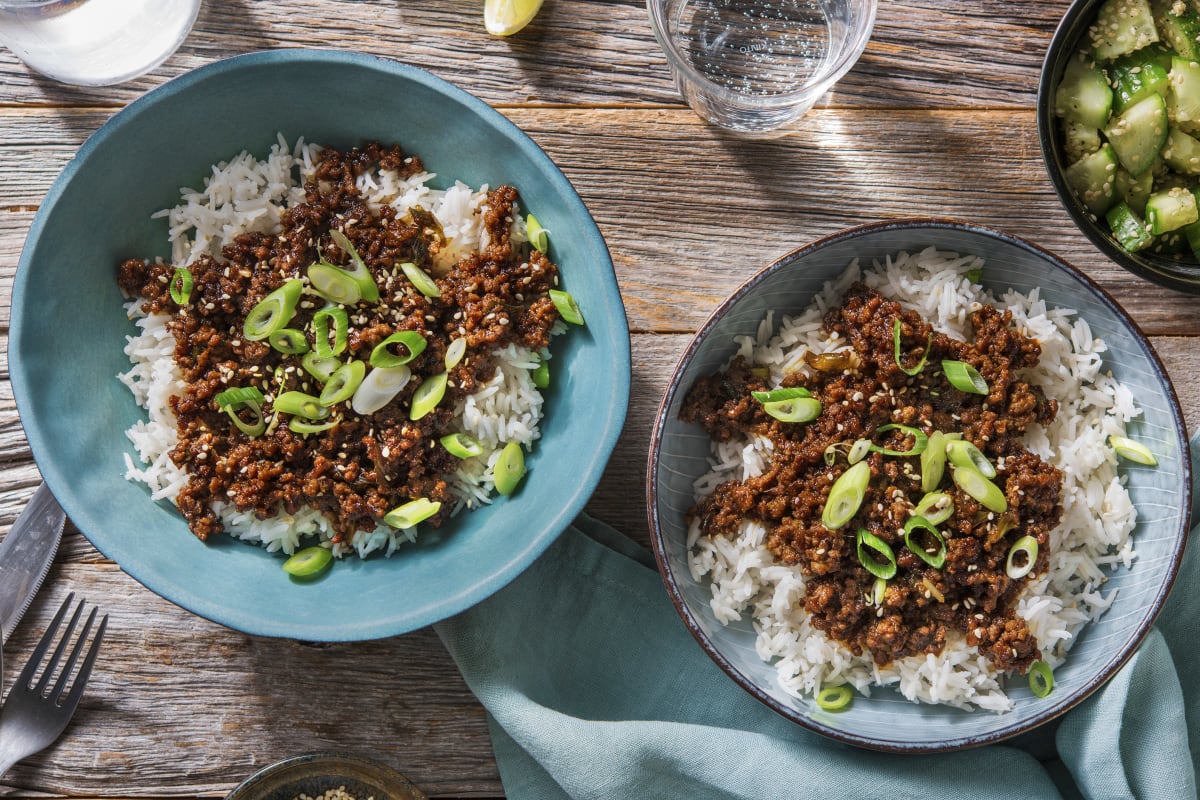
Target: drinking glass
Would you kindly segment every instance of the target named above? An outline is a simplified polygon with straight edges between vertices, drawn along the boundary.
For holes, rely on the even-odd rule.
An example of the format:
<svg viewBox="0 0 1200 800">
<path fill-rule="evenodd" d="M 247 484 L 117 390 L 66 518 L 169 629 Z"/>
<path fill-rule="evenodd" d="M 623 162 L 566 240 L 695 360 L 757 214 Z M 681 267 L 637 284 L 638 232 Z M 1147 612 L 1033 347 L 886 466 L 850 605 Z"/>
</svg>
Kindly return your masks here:
<svg viewBox="0 0 1200 800">
<path fill-rule="evenodd" d="M 189 33 L 199 11 L 200 0 L 0 0 L 0 42 L 31 68 L 60 82 L 77 85 L 98 86 L 120 83 L 142 75 L 160 64 L 176 50 Z"/>
<path fill-rule="evenodd" d="M 800 117 L 853 66 L 866 46 L 874 24 L 878 0 L 646 0 L 654 35 L 665 53 L 680 94 L 700 116 L 719 126 L 749 134 L 775 130 Z"/>
</svg>

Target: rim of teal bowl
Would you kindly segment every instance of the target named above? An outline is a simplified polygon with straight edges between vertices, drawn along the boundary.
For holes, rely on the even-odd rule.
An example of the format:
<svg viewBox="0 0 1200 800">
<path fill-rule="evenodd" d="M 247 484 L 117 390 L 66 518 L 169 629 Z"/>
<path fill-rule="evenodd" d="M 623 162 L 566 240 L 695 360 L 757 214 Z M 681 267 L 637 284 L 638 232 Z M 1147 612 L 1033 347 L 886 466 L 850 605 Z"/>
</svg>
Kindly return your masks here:
<svg viewBox="0 0 1200 800">
<path fill-rule="evenodd" d="M 299 625 L 262 619 L 196 594 L 184 592 L 136 566 L 117 563 L 125 572 L 154 593 L 195 614 L 241 632 L 254 635 L 315 641 L 352 641 L 384 638 L 414 631 L 464 611 L 507 585 L 539 557 L 582 511 L 598 483 L 622 429 L 627 412 L 631 379 L 630 337 L 623 303 L 614 275 L 601 300 L 621 326 L 616 337 L 625 347 L 613 356 L 615 370 L 608 376 L 620 401 L 605 418 L 592 422 L 603 427 L 594 457 L 578 463 L 574 492 L 564 495 L 539 534 L 515 550 L 511 558 L 468 589 L 427 604 L 422 613 L 358 624 Z M 96 148 L 135 123 L 156 102 L 245 67 L 305 62 L 357 67 L 426 86 L 489 121 L 492 130 L 516 144 L 521 152 L 542 165 L 545 176 L 575 205 L 581 217 L 591 223 L 578 233 L 612 270 L 612 257 L 593 217 L 560 168 L 525 132 L 481 99 L 423 69 L 399 61 L 356 52 L 318 49 L 284 49 L 244 54 L 213 62 L 181 75 L 147 92 L 111 117 L 86 140 L 50 187 L 32 223 L 18 263 L 12 294 L 14 301 L 24 293 L 33 249 L 61 197 L 67 192 L 79 166 Z M 59 467 L 38 455 L 46 448 L 39 427 L 30 432 L 20 412 L 31 405 L 20 369 L 9 363 L 15 402 L 35 461 L 44 481 L 71 519 L 100 552 L 110 559 L 108 542 L 96 543 L 87 523 L 95 521 L 89 510 L 75 503 Z M 11 302 L 9 353 L 20 352 L 24 314 L 21 304 Z"/>
<path fill-rule="evenodd" d="M 1123 647 L 1106 660 L 1093 677 L 1071 696 L 1019 723 L 1005 723 L 1001 714 L 995 729 L 985 734 L 918 743 L 886 739 L 886 731 L 873 738 L 834 727 L 779 701 L 746 675 L 713 643 L 689 607 L 679 584 L 691 576 L 676 577 L 667 558 L 667 540 L 659 520 L 658 474 L 667 413 L 681 387 L 680 378 L 718 321 L 751 290 L 783 267 L 836 243 L 874 233 L 898 230 L 958 230 L 1007 243 L 1052 264 L 1078 280 L 1079 284 L 1122 321 L 1146 354 L 1154 372 L 1164 385 L 1181 455 L 1181 484 L 1191 486 L 1190 446 L 1178 397 L 1165 369 L 1147 336 L 1110 294 L 1079 269 L 1054 254 L 1018 236 L 960 220 L 945 218 L 909 218 L 859 225 L 819 238 L 771 262 L 736 289 L 717 307 L 688 344 L 671 375 L 669 387 L 660 404 L 652 430 L 647 472 L 647 509 L 652 549 L 664 584 L 677 613 L 703 650 L 730 678 L 752 696 L 782 716 L 828 738 L 859 747 L 894 753 L 937 753 L 969 748 L 1013 738 L 1060 717 L 1096 691 L 1131 657 L 1151 629 L 1175 582 L 1188 536 L 1191 492 L 1186 490 L 1177 543 L 1157 593 L 1136 630 Z"/>
</svg>

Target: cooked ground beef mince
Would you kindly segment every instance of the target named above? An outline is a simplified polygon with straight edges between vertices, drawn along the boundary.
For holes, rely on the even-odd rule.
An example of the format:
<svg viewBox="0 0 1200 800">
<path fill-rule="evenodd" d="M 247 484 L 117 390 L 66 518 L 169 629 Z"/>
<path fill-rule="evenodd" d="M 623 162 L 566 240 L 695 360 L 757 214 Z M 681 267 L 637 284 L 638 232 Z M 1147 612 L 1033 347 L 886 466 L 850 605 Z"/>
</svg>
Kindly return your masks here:
<svg viewBox="0 0 1200 800">
<path fill-rule="evenodd" d="M 704 427 L 716 441 L 749 435 L 767 437 L 774 443 L 774 456 L 762 476 L 723 484 L 690 511 L 705 534 L 735 536 L 743 519 L 759 521 L 768 530 L 767 547 L 780 562 L 799 568 L 806 578 L 804 606 L 815 626 L 859 655 L 867 650 L 879 666 L 912 655 L 941 652 L 949 632 L 958 631 L 999 669 L 1023 672 L 1042 655 L 1027 625 L 1014 611 L 1016 598 L 1027 581 L 1048 568 L 1048 536 L 1061 517 L 1062 474 L 1021 444 L 1027 425 L 1052 421 L 1058 404 L 1021 378 L 1022 370 L 1038 363 L 1040 344 L 1013 329 L 1010 314 L 985 305 L 971 313 L 975 341 L 965 343 L 936 332 L 919 316 L 858 283 L 824 318 L 824 334 L 845 346 L 832 354 L 806 357 L 806 367 L 784 378 L 783 387 L 806 387 L 823 404 L 819 417 L 806 424 L 782 422 L 767 414 L 750 392 L 768 390 L 765 372 L 737 358 L 725 371 L 698 380 L 685 399 L 680 418 Z M 954 514 L 938 526 L 948 549 L 941 569 L 932 567 L 905 546 L 903 528 L 923 496 L 919 457 L 890 456 L 874 450 L 864 457 L 872 475 L 863 502 L 850 522 L 833 531 L 822 523 L 822 512 L 832 485 L 847 469 L 846 446 L 862 437 L 898 452 L 912 448 L 916 438 L 901 430 L 878 431 L 888 423 L 910 426 L 925 432 L 958 433 L 987 456 L 999 472 L 993 482 L 1005 493 L 1007 511 L 994 514 L 954 484 L 949 463 L 938 489 L 953 498 Z M 875 535 L 892 547 L 898 568 L 878 605 L 874 602 L 875 576 L 859 562 L 855 536 L 860 529 Z M 971 363 L 988 382 L 987 396 L 964 393 L 948 382 L 939 364 L 946 359 Z M 1009 550 L 1021 536 L 1033 536 L 1040 546 L 1032 572 L 1016 581 L 1005 574 Z M 913 369 L 925 354 L 925 367 L 912 377 L 896 363 L 893 324 L 901 320 L 901 353 L 905 368 Z M 828 464 L 826 453 L 834 444 L 836 457 Z"/>
<path fill-rule="evenodd" d="M 336 532 L 334 542 L 347 541 L 356 530 L 374 530 L 388 511 L 416 497 L 442 502 L 441 511 L 425 523 L 439 526 L 455 505 L 447 481 L 458 462 L 437 440 L 450 431 L 453 405 L 495 374 L 491 353 L 512 342 L 536 351 L 546 347 L 558 313 L 546 292 L 557 284 L 557 268 L 542 253 L 509 242 L 517 193 L 511 185 L 490 192 L 484 219 L 492 245 L 442 271 L 435 270 L 435 256 L 446 244 L 434 215 L 418 209 L 399 217 L 391 206 L 373 214 L 355 186 L 355 177 L 375 164 L 408 177 L 424 171 L 419 159 L 394 148 L 371 144 L 347 151 L 323 150 L 313 181 L 305 185 L 306 201 L 285 212 L 280 234 L 246 233 L 223 250 L 221 259 L 203 257 L 188 266 L 195 284 L 185 306 L 175 303 L 168 288 L 176 267 L 133 258 L 118 265 L 118 283 L 127 296 L 144 298 L 144 311 L 173 315 L 169 325 L 176 341 L 175 358 L 188 389 L 170 401 L 178 422 L 178 443 L 170 456 L 190 477 L 177 502 L 195 535 L 203 540 L 223 529 L 212 503 L 222 501 L 265 518 L 311 506 L 327 516 Z M 427 341 L 427 348 L 408 365 L 413 377 L 392 402 L 368 417 L 355 414 L 348 399 L 331 407 L 330 429 L 305 435 L 291 431 L 285 419 L 276 420 L 263 435 L 252 437 L 238 430 L 214 398 L 232 387 L 257 387 L 265 395 L 264 418 L 273 420 L 271 398 L 290 390 L 319 395 L 322 387 L 302 368 L 300 356 L 281 353 L 265 341 L 248 341 L 242 334 L 247 315 L 264 297 L 291 279 L 306 278 L 308 267 L 322 259 L 349 270 L 352 257 L 331 238 L 331 230 L 342 231 L 364 261 L 381 293 L 380 302 L 347 305 L 349 325 L 346 349 L 338 359 L 367 361 L 376 345 L 396 331 L 418 331 Z M 454 338 L 466 339 L 467 356 L 449 372 L 446 396 L 432 412 L 413 422 L 408 416 L 412 397 L 423 378 L 445 371 L 446 348 Z M 312 318 L 327 302 L 307 288 L 287 326 L 304 332 L 313 347 Z M 397 267 L 410 261 L 435 277 L 441 296 L 425 297 Z"/>
</svg>

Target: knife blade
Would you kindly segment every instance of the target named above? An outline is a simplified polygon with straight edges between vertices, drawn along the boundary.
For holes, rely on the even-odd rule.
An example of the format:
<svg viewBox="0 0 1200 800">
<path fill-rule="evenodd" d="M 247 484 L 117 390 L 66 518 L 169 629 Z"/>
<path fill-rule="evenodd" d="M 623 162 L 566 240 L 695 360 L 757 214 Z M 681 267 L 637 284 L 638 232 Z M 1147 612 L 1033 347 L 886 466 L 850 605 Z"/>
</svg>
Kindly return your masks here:
<svg viewBox="0 0 1200 800">
<path fill-rule="evenodd" d="M 0 627 L 5 642 L 34 597 L 51 565 L 60 542 L 66 515 L 48 488 L 43 483 L 37 490 L 10 530 L 0 542 Z"/>
</svg>

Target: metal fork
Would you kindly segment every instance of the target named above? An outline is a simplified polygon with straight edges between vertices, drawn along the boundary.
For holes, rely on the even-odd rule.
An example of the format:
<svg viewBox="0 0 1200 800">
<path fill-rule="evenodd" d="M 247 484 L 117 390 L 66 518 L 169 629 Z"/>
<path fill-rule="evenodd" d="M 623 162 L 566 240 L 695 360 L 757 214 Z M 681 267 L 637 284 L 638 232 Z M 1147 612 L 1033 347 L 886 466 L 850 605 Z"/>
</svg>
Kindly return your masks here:
<svg viewBox="0 0 1200 800">
<path fill-rule="evenodd" d="M 39 676 L 39 667 L 74 599 L 72 592 L 65 600 L 19 676 L 0 712 L 0 777 L 19 761 L 44 749 L 59 737 L 75 712 L 93 667 L 108 620 L 107 614 L 101 618 L 78 671 L 72 679 L 72 673 L 89 637 L 99 609 L 93 607 L 56 681 L 51 685 L 56 668 L 69 644 L 84 607 L 84 601 L 80 601 L 48 662 L 35 683 L 35 676 Z"/>
</svg>

